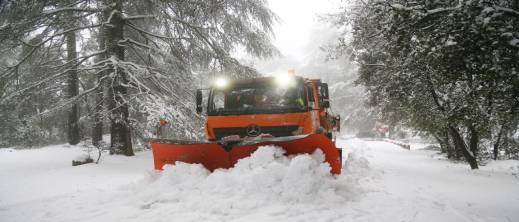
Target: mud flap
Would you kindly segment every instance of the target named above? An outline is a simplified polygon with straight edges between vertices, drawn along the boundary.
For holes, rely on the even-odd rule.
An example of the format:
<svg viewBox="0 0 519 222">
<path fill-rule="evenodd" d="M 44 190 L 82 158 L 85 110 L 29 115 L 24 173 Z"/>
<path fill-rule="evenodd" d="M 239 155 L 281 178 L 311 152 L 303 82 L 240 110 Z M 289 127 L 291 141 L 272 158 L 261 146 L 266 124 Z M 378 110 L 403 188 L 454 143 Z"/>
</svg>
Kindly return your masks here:
<svg viewBox="0 0 519 222">
<path fill-rule="evenodd" d="M 286 151 L 285 155 L 310 154 L 314 152 L 318 148 L 322 150 L 325 156 L 325 161 L 329 163 L 331 168 L 330 172 L 333 174 L 341 174 L 341 158 L 340 153 L 333 142 L 325 136 L 321 134 L 312 134 L 310 135 L 285 137 L 271 138 L 266 138 L 259 140 L 246 140 L 230 143 L 199 143 L 187 141 L 161 140 L 152 140 L 151 145 L 154 157 L 155 169 L 161 170 L 165 164 L 173 164 L 177 161 L 189 163 L 198 163 L 203 165 L 208 169 L 212 171 L 218 168 L 229 168 L 233 166 L 241 159 L 249 156 L 261 146 L 274 145 L 281 147 Z"/>
</svg>

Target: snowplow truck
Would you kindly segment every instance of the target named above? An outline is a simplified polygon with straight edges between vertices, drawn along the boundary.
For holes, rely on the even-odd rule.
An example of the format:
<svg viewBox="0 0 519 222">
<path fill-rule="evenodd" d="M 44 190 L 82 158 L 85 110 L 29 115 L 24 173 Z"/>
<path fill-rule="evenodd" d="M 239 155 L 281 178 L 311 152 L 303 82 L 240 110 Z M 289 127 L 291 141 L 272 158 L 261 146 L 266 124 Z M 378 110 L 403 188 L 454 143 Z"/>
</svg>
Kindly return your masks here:
<svg viewBox="0 0 519 222">
<path fill-rule="evenodd" d="M 332 174 L 341 174 L 341 149 L 336 147 L 335 143 L 334 134 L 340 130 L 340 117 L 331 115 L 328 89 L 328 85 L 317 79 L 308 79 L 288 73 L 284 75 L 231 81 L 224 79 L 218 79 L 207 89 L 200 89 L 196 91 L 196 112 L 206 116 L 205 129 L 206 141 L 190 141 L 159 138 L 151 140 L 155 169 L 161 170 L 165 164 L 173 164 L 177 161 L 201 164 L 210 171 L 220 168 L 231 168 L 241 159 L 249 156 L 261 146 L 272 145 L 278 146 L 285 150 L 285 155 L 311 154 L 318 149 L 322 150 L 326 162 L 330 164 Z M 203 93 L 207 93 L 205 103 Z"/>
</svg>

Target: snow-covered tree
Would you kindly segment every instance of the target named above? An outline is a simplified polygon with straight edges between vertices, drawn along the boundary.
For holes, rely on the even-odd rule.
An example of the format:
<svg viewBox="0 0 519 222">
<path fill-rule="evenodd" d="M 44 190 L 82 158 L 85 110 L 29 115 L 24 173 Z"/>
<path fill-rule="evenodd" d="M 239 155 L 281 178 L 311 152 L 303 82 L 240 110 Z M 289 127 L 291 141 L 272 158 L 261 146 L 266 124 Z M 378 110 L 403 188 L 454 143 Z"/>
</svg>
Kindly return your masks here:
<svg viewBox="0 0 519 222">
<path fill-rule="evenodd" d="M 461 152 L 473 169 L 477 167 L 477 155 L 479 151 L 479 142 L 484 138 L 493 139 L 492 132 L 505 122 L 512 125 L 511 129 L 517 130 L 517 93 L 519 78 L 517 71 L 519 67 L 518 58 L 519 20 L 516 1 L 372 1 L 349 1 L 344 13 L 335 16 L 337 24 L 347 27 L 353 34 L 352 40 L 343 42 L 343 50 L 351 50 L 355 59 L 360 65 L 358 82 L 366 87 L 371 105 L 376 106 L 386 121 L 403 123 L 416 129 L 427 132 L 440 140 L 440 144 L 452 145 L 456 152 Z"/>
<path fill-rule="evenodd" d="M 15 49 L 26 45 L 31 49 L 19 59 L 11 60 L 3 66 L 1 80 L 11 81 L 14 72 L 25 67 L 38 68 L 49 67 L 48 71 L 40 72 L 41 80 L 24 82 L 25 86 L 20 89 L 9 87 L 9 91 L 1 95 L 2 105 L 24 97 L 23 93 L 30 92 L 47 83 L 62 81 L 67 73 L 71 76 L 73 68 L 77 67 L 80 87 L 76 96 L 64 98 L 58 103 L 50 105 L 49 112 L 78 102 L 89 96 L 94 98 L 82 118 L 83 122 L 93 119 L 94 125 L 95 142 L 99 141 L 103 117 L 110 119 L 111 131 L 111 152 L 132 155 L 131 135 L 148 138 L 159 118 L 167 118 L 175 130 L 174 136 L 180 137 L 197 138 L 202 118 L 193 112 L 193 89 L 200 86 L 199 82 L 208 78 L 204 73 L 222 73 L 234 77 L 258 75 L 254 70 L 241 64 L 230 55 L 236 47 L 241 47 L 254 56 L 267 57 L 277 52 L 270 42 L 272 31 L 271 27 L 276 17 L 266 6 L 266 1 L 241 0 L 215 1 L 161 1 L 157 0 L 137 1 L 106 0 L 92 1 L 26 1 L 4 1 L 1 6 L 4 16 L 0 17 L 2 45 L 6 44 Z M 58 53 L 54 56 L 38 57 L 43 62 L 36 64 L 27 64 L 28 59 L 51 50 L 62 52 L 73 32 L 77 35 L 78 58 L 64 57 L 65 53 Z M 36 35 L 41 38 L 28 45 L 26 41 Z M 100 112 L 101 104 L 105 104 L 106 111 Z M 90 47 L 91 42 L 98 43 L 99 47 Z M 55 90 L 64 95 L 64 88 Z"/>
</svg>

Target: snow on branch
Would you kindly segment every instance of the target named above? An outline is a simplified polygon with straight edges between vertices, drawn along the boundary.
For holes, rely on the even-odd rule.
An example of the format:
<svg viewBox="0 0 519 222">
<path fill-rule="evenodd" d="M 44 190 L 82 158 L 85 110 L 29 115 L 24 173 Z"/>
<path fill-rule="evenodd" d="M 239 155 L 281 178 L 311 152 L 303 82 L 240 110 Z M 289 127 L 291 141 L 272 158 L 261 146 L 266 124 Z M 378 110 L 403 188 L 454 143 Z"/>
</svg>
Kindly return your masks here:
<svg viewBox="0 0 519 222">
<path fill-rule="evenodd" d="M 73 61 L 74 63 L 75 61 L 74 66 L 78 66 L 82 64 L 87 60 L 92 57 L 102 54 L 106 52 L 106 50 L 103 50 L 99 51 L 95 51 L 90 54 L 78 57 L 72 60 L 68 60 L 63 63 L 63 64 L 57 66 L 53 66 L 49 68 L 54 68 L 64 67 L 71 64 Z M 60 59 L 59 59 L 48 61 L 42 64 L 44 65 L 46 64 L 64 60 L 66 60 L 62 58 Z M 76 61 L 78 62 L 75 62 Z"/>
<path fill-rule="evenodd" d="M 0 100 L 0 104 L 14 97 L 34 88 L 46 83 L 52 80 L 60 77 L 67 74 L 70 70 L 71 69 L 66 69 L 64 70 L 41 80 L 37 81 L 30 85 L 22 89 L 16 91 Z M 93 53 L 89 55 L 78 58 L 77 57 L 78 62 L 75 63 L 75 66 L 79 65 L 89 58 L 100 54 L 104 53 L 104 50 L 100 51 L 98 51 Z M 105 69 L 106 68 L 106 64 L 102 65 L 104 66 L 94 67 L 92 65 L 90 69 L 97 69 L 101 68 Z M 66 66 L 65 64 L 68 64 L 73 61 L 68 61 L 68 62 L 64 64 L 57 67 L 62 67 Z M 77 70 L 86 70 L 82 68 L 81 68 L 77 68 Z M 102 62 L 106 62 L 104 61 L 99 61 Z"/>
<path fill-rule="evenodd" d="M 109 17 L 102 23 L 103 26 L 112 27 L 113 29 L 113 25 L 111 23 L 114 16 L 116 14 L 121 13 L 117 10 L 112 10 L 110 13 Z"/>
<path fill-rule="evenodd" d="M 107 76 L 103 76 L 103 77 L 99 79 L 95 86 L 94 86 L 89 89 L 82 92 L 78 95 L 67 99 L 60 103 L 56 105 L 51 109 L 40 113 L 37 115 L 43 115 L 43 116 L 53 112 L 54 111 L 61 109 L 66 106 L 70 104 L 74 103 L 85 96 L 95 91 L 101 86 L 101 81 L 102 83 L 106 77 L 107 79 Z M 102 70 L 100 71 L 105 71 L 109 69 L 107 68 L 107 69 Z"/>
<path fill-rule="evenodd" d="M 146 44 L 140 42 L 132 39 L 130 38 L 126 38 L 124 39 L 119 41 L 118 44 L 124 45 L 126 43 L 130 43 L 138 46 L 143 48 L 150 49 L 150 46 Z"/>
<path fill-rule="evenodd" d="M 423 6 L 421 5 L 414 6 L 410 7 L 406 7 L 401 4 L 397 3 L 393 3 L 395 4 L 390 4 L 390 6 L 394 9 L 404 11 L 409 11 L 420 10 L 424 10 Z"/>
<path fill-rule="evenodd" d="M 183 39 L 189 39 L 191 38 L 179 37 L 172 37 L 160 35 L 149 32 L 137 27 L 130 22 L 128 22 L 127 25 L 133 29 L 141 33 L 158 38 L 165 39 L 172 39 L 176 40 Z"/>
<path fill-rule="evenodd" d="M 519 11 L 514 10 L 509 8 L 499 7 L 500 6 L 495 6 L 494 8 L 499 11 L 501 11 L 511 15 L 518 16 L 519 18 Z"/>
<path fill-rule="evenodd" d="M 102 10 L 102 8 L 84 8 L 68 7 L 64 7 L 62 8 L 55 9 L 51 10 L 45 10 L 41 13 L 44 15 L 51 15 L 59 13 L 72 11 L 79 12 L 94 12 L 92 13 L 101 12 Z"/>
<path fill-rule="evenodd" d="M 61 36 L 70 32 L 78 31 L 80 30 L 93 28 L 98 27 L 101 25 L 99 24 L 95 24 L 86 26 L 78 27 L 77 27 L 65 30 L 54 34 L 48 37 L 44 40 L 34 45 L 30 45 L 32 48 L 22 59 L 15 64 L 8 67 L 9 68 L 14 68 L 19 66 L 29 58 L 35 51 L 46 43 L 52 40 L 57 37 Z"/>
<path fill-rule="evenodd" d="M 411 11 L 416 13 L 422 16 L 427 16 L 439 13 L 451 11 L 461 9 L 463 5 L 463 1 L 462 0 L 458 0 L 458 4 L 456 6 L 452 7 L 442 7 L 429 10 L 424 8 L 422 5 L 417 6 L 407 7 L 397 3 L 393 4 L 390 4 L 390 8 L 391 7 L 396 10 L 401 11 Z"/>
<path fill-rule="evenodd" d="M 132 20 L 145 19 L 154 18 L 157 16 L 153 15 L 137 15 L 133 16 L 122 16 L 123 20 Z"/>
<path fill-rule="evenodd" d="M 363 66 L 387 66 L 385 64 L 381 63 L 379 64 L 360 64 Z"/>
</svg>

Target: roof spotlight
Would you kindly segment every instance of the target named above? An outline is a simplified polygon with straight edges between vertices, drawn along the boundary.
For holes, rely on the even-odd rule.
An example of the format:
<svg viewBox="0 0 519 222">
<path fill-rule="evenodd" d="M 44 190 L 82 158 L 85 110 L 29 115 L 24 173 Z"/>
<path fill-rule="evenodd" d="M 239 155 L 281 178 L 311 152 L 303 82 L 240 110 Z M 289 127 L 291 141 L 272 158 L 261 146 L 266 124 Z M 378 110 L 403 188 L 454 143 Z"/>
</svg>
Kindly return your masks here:
<svg viewBox="0 0 519 222">
<path fill-rule="evenodd" d="M 214 82 L 214 86 L 219 89 L 223 89 L 228 86 L 229 83 L 227 79 L 223 78 L 219 78 Z"/>
</svg>

